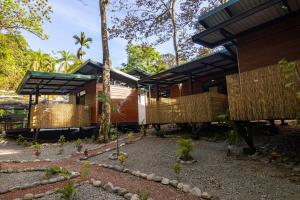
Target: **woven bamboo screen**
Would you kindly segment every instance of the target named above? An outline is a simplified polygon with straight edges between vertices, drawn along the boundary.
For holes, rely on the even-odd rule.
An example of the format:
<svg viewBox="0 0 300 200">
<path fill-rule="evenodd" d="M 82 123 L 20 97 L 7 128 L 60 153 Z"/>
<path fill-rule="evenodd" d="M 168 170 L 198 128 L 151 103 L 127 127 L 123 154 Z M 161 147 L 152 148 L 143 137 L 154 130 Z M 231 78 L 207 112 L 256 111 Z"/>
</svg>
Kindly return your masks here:
<svg viewBox="0 0 300 200">
<path fill-rule="evenodd" d="M 91 112 L 89 106 L 70 104 L 38 104 L 32 106 L 30 116 L 30 128 L 56 128 L 77 127 L 90 126 L 91 122 Z"/>
<path fill-rule="evenodd" d="M 175 98 L 161 98 L 158 103 L 154 99 L 150 99 L 146 107 L 146 120 L 148 124 L 180 123 L 205 122 L 217 121 L 216 116 L 225 112 L 228 106 L 227 99 L 226 95 L 213 92 L 207 92 L 203 93 Z"/>
<path fill-rule="evenodd" d="M 296 91 L 299 91 L 299 87 L 288 88 L 285 86 L 287 82 L 284 77 L 282 70 L 279 65 L 273 65 L 242 73 L 240 75 L 236 74 L 227 76 L 227 84 L 229 107 L 231 119 L 236 120 L 249 120 L 272 119 L 295 119 L 299 114 L 299 110 L 300 106 L 299 101 L 296 97 Z M 300 62 L 296 61 L 298 72 L 300 68 Z"/>
</svg>

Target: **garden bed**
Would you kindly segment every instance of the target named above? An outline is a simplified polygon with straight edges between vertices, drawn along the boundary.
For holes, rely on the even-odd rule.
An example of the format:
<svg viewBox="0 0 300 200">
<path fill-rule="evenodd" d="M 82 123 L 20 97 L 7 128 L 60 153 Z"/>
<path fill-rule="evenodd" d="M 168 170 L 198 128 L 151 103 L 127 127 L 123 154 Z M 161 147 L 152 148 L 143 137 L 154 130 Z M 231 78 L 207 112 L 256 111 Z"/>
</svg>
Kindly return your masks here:
<svg viewBox="0 0 300 200">
<path fill-rule="evenodd" d="M 243 157 L 239 160 L 226 157 L 227 144 L 224 142 L 218 142 L 196 141 L 194 144 L 194 151 L 192 155 L 198 161 L 189 165 L 182 164 L 182 170 L 179 176 L 180 182 L 188 183 L 210 193 L 223 199 L 232 199 L 233 195 L 237 199 L 259 199 L 263 198 L 270 199 L 300 199 L 300 185 L 294 184 L 285 178 L 289 172 L 271 165 L 265 165 L 265 163 L 253 161 L 247 157 Z M 125 162 L 125 168 L 132 170 L 138 170 L 141 172 L 149 174 L 154 173 L 157 175 L 173 179 L 177 178 L 173 171 L 173 167 L 176 162 L 177 154 L 177 146 L 175 138 L 160 138 L 149 136 L 132 144 L 121 147 L 121 151 L 128 153 L 128 157 Z M 118 161 L 111 160 L 107 157 L 113 152 L 107 152 L 91 158 L 88 160 L 100 164 L 121 165 Z"/>
<path fill-rule="evenodd" d="M 98 200 L 123 200 L 126 199 L 122 197 L 112 193 L 108 192 L 103 189 L 99 187 L 95 187 L 92 185 L 88 183 L 86 183 L 77 187 L 76 190 L 75 198 L 73 199 L 79 199 Z M 43 197 L 38 199 L 43 200 L 54 200 L 61 199 L 61 195 L 60 194 L 53 193 L 53 194 L 46 195 Z"/>
</svg>

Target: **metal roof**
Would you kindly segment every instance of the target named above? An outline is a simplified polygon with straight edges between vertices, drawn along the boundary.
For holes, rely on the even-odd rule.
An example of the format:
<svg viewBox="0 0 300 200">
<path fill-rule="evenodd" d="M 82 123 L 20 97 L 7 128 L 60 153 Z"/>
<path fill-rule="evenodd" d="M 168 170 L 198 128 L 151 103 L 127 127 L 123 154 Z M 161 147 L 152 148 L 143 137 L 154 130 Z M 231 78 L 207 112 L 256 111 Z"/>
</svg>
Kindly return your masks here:
<svg viewBox="0 0 300 200">
<path fill-rule="evenodd" d="M 38 91 L 39 94 L 56 94 L 60 95 L 67 94 L 77 89 L 94 80 L 96 80 L 96 76 L 89 75 L 73 74 L 53 73 L 43 72 L 27 71 L 27 72 L 19 85 L 17 89 L 17 94 L 34 94 Z"/>
<path fill-rule="evenodd" d="M 181 83 L 189 79 L 190 76 L 199 78 L 200 77 L 204 77 L 221 73 L 226 72 L 230 73 L 237 72 L 238 69 L 237 64 L 236 57 L 227 51 L 222 50 L 207 56 L 199 58 L 189 62 L 167 70 L 149 77 L 139 81 L 139 84 L 144 85 L 150 85 L 154 84 L 165 85 L 169 85 Z"/>
<path fill-rule="evenodd" d="M 207 29 L 191 37 L 193 41 L 204 46 L 212 48 L 222 45 L 230 41 L 235 44 L 237 36 L 238 36 L 257 27 L 262 26 L 287 16 L 299 14 L 300 6 L 300 0 L 230 0 L 230 1 L 203 15 L 199 17 L 199 23 L 203 25 Z"/>
<path fill-rule="evenodd" d="M 74 73 L 87 74 L 91 71 L 94 70 L 96 70 L 98 75 L 99 74 L 102 73 L 103 68 L 103 64 L 99 62 L 94 61 L 90 59 L 84 63 L 77 69 L 74 72 Z M 133 81 L 135 82 L 139 80 L 139 79 L 133 76 L 123 72 L 114 68 L 112 68 L 110 69 L 111 73 L 111 76 L 116 79 L 119 79 L 124 81 L 124 79 L 129 81 Z"/>
</svg>

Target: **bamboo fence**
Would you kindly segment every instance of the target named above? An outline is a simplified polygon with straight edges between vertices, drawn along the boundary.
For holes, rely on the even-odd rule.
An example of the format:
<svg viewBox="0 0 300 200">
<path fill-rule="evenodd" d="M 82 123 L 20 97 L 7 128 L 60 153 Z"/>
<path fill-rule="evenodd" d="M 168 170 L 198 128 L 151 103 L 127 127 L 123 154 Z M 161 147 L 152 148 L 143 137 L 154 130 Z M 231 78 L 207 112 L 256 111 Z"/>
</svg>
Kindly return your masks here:
<svg viewBox="0 0 300 200">
<path fill-rule="evenodd" d="M 60 128 L 77 127 L 90 126 L 91 122 L 91 112 L 89 106 L 70 104 L 38 104 L 32 106 L 30 116 L 30 128 Z"/>
<path fill-rule="evenodd" d="M 295 84 L 292 88 L 286 88 L 287 81 L 285 78 L 281 67 L 277 64 L 238 74 L 230 75 L 226 76 L 227 82 L 228 99 L 230 114 L 232 120 L 250 120 L 273 119 L 295 119 L 299 114 L 300 103 L 296 96 L 296 92 L 299 91 L 299 81 L 295 76 L 294 80 Z M 298 72 L 300 71 L 300 61 L 295 61 Z"/>
<path fill-rule="evenodd" d="M 224 113 L 228 106 L 227 99 L 226 95 L 213 92 L 207 92 L 203 93 L 175 98 L 161 98 L 157 103 L 155 99 L 149 100 L 146 106 L 146 118 L 147 124 L 153 124 L 176 123 L 188 123 L 207 122 L 218 121 L 217 116 Z"/>
</svg>

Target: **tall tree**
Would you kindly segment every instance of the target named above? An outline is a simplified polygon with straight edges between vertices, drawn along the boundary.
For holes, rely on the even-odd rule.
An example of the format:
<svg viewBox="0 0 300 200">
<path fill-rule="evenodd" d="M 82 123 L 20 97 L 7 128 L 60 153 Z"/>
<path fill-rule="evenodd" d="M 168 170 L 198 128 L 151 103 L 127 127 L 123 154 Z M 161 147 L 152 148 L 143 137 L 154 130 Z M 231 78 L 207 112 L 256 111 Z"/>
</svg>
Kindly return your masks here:
<svg viewBox="0 0 300 200">
<path fill-rule="evenodd" d="M 83 54 L 84 55 L 87 53 L 82 49 L 85 47 L 89 49 L 90 47 L 90 43 L 92 42 L 92 38 L 88 37 L 87 39 L 84 32 L 81 32 L 80 36 L 76 35 L 73 36 L 73 37 L 75 40 L 75 44 L 79 44 L 80 46 L 78 50 L 77 51 L 77 58 L 82 61 Z"/>
<path fill-rule="evenodd" d="M 44 71 L 46 69 L 46 65 L 47 61 L 49 58 L 49 56 L 47 54 L 43 53 L 41 49 L 40 48 L 37 52 L 33 51 L 31 52 L 32 56 L 31 54 L 32 57 L 30 65 L 30 69 L 34 71 Z"/>
<path fill-rule="evenodd" d="M 180 64 L 180 60 L 186 60 L 198 56 L 199 52 L 202 48 L 194 44 L 191 39 L 192 35 L 201 30 L 201 27 L 197 21 L 198 16 L 217 6 L 227 1 L 228 0 L 133 0 L 129 1 L 115 0 L 113 6 L 110 7 L 117 13 L 114 17 L 113 15 L 112 25 L 109 30 L 111 34 L 111 37 L 120 37 L 130 41 L 140 41 L 155 40 L 154 45 L 164 43 L 171 40 L 173 45 L 176 65 Z M 120 11 L 125 13 L 125 15 L 118 15 Z"/>
<path fill-rule="evenodd" d="M 102 76 L 103 86 L 103 93 L 106 97 L 106 98 L 110 99 L 110 61 L 109 50 L 108 41 L 107 20 L 107 9 L 109 4 L 109 0 L 99 0 L 99 4 L 101 20 L 101 35 L 102 43 L 103 63 L 103 72 Z M 106 141 L 110 138 L 108 136 L 110 129 L 111 107 L 107 100 L 106 102 L 103 102 L 102 119 L 101 133 L 104 137 Z"/>
<path fill-rule="evenodd" d="M 36 35 L 41 38 L 47 38 L 47 35 L 43 32 L 42 25 L 46 22 L 50 22 L 50 14 L 52 13 L 52 9 L 47 0 L 0 0 L 0 32 L 9 33 L 13 33 L 17 32 L 21 30 L 25 30 L 30 32 Z"/>
<path fill-rule="evenodd" d="M 123 63 L 122 66 L 122 71 L 128 72 L 136 68 L 140 68 L 148 72 L 153 74 L 158 73 L 165 69 L 162 60 L 160 53 L 153 48 L 153 47 L 146 44 L 138 45 L 128 44 L 126 49 L 128 57 L 127 60 L 127 64 Z"/>
<path fill-rule="evenodd" d="M 75 61 L 76 60 L 76 56 L 70 53 L 70 51 L 69 51 L 61 50 L 63 51 L 58 51 L 59 55 L 60 53 L 60 57 L 61 58 L 57 59 L 57 61 L 60 65 L 59 70 L 60 72 L 63 68 L 63 70 L 64 73 L 68 73 L 70 68 Z"/>
</svg>

